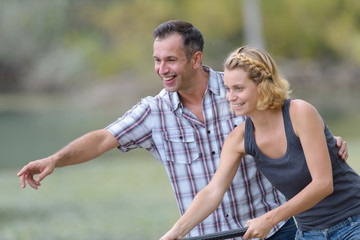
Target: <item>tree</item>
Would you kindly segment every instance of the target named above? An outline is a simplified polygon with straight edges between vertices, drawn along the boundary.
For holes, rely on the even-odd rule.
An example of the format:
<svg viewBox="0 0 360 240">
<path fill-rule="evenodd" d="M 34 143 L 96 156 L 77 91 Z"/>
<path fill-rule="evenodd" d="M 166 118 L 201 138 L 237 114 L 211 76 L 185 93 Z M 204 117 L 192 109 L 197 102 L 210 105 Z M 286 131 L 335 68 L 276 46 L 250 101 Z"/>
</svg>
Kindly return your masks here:
<svg viewBox="0 0 360 240">
<path fill-rule="evenodd" d="M 244 32 L 245 44 L 248 45 L 262 49 L 265 49 L 265 45 L 262 32 L 262 18 L 261 11 L 258 0 L 242 0 L 242 7 L 244 22 Z"/>
</svg>

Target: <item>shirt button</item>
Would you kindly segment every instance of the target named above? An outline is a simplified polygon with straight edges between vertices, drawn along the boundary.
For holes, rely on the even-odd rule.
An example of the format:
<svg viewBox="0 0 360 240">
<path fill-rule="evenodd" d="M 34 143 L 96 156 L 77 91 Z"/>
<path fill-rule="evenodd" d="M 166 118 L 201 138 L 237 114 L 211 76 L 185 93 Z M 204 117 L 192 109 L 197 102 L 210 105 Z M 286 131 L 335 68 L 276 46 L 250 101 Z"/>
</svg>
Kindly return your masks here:
<svg viewBox="0 0 360 240">
<path fill-rule="evenodd" d="M 225 217 L 229 217 L 229 214 L 227 213 L 226 212 Z"/>
<path fill-rule="evenodd" d="M 209 130 L 206 132 L 209 134 L 212 132 Z"/>
<path fill-rule="evenodd" d="M 217 153 L 214 151 L 212 151 L 213 156 L 215 154 Z"/>
</svg>

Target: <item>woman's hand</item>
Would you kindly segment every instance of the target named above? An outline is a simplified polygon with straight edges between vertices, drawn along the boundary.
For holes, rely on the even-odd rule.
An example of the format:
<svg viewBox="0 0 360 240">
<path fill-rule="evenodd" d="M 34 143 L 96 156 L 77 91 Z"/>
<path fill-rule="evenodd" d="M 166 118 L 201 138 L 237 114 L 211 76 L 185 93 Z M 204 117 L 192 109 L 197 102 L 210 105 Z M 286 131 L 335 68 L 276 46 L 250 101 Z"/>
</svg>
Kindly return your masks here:
<svg viewBox="0 0 360 240">
<path fill-rule="evenodd" d="M 173 240 L 182 239 L 181 235 L 180 237 L 179 234 L 174 230 L 172 229 L 168 231 L 165 235 L 160 238 L 160 240 Z"/>
<path fill-rule="evenodd" d="M 249 220 L 247 222 L 244 226 L 249 228 L 247 230 L 243 237 L 244 240 L 255 238 L 257 238 L 264 239 L 269 233 L 274 226 L 270 218 L 267 214 L 263 215 L 263 216 Z"/>
</svg>

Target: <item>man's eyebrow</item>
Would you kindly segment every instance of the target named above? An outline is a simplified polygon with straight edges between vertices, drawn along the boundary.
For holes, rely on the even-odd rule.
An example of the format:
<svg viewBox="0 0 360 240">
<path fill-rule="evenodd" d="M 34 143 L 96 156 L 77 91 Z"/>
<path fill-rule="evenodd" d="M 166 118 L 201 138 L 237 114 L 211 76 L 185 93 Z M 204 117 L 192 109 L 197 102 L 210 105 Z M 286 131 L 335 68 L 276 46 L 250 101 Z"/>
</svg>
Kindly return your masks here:
<svg viewBox="0 0 360 240">
<path fill-rule="evenodd" d="M 170 55 L 163 58 L 166 59 L 173 58 L 177 58 L 179 57 L 174 55 Z M 153 58 L 157 58 L 160 59 L 160 57 L 156 57 L 158 56 L 153 55 Z"/>
</svg>

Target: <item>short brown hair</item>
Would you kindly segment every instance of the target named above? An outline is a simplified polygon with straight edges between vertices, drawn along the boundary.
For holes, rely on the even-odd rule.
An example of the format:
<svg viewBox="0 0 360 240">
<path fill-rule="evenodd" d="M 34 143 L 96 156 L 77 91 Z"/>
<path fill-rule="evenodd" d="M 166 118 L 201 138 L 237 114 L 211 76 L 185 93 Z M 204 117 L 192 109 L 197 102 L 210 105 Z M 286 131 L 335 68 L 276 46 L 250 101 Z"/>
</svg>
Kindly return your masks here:
<svg viewBox="0 0 360 240">
<path fill-rule="evenodd" d="M 184 48 L 188 62 L 194 54 L 199 51 L 203 52 L 204 43 L 204 39 L 202 33 L 194 26 L 190 23 L 180 20 L 170 20 L 172 21 L 165 22 L 161 24 L 156 28 L 154 30 L 152 35 L 156 38 L 163 39 L 175 33 L 180 34 L 183 39 L 183 46 Z"/>
</svg>

